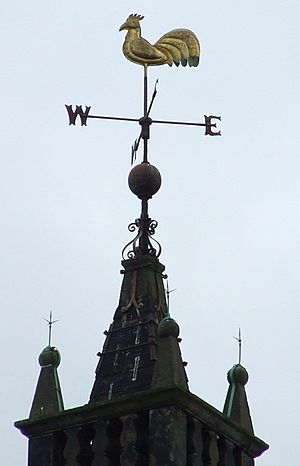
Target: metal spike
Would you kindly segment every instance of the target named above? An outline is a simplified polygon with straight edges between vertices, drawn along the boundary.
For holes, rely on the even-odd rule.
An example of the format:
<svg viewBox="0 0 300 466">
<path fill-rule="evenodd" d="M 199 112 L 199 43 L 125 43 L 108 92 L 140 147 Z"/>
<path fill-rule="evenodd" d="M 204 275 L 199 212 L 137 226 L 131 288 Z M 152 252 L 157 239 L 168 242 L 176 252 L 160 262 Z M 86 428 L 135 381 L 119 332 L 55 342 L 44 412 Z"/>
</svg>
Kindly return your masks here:
<svg viewBox="0 0 300 466">
<path fill-rule="evenodd" d="M 238 341 L 239 345 L 239 364 L 241 364 L 242 350 L 242 343 L 241 332 L 241 328 L 239 328 L 239 336 L 237 337 L 233 337 L 234 339 Z"/>
<path fill-rule="evenodd" d="M 54 324 L 60 320 L 52 320 L 52 310 L 50 310 L 49 317 L 49 319 L 44 318 L 44 319 L 48 324 L 48 346 L 51 346 L 51 344 L 52 328 L 53 324 Z"/>
<path fill-rule="evenodd" d="M 168 317 L 170 314 L 170 300 L 169 295 L 177 289 L 174 289 L 170 290 L 169 287 L 169 281 L 167 278 L 167 289 L 165 289 L 166 296 L 167 300 L 167 305 Z"/>
</svg>

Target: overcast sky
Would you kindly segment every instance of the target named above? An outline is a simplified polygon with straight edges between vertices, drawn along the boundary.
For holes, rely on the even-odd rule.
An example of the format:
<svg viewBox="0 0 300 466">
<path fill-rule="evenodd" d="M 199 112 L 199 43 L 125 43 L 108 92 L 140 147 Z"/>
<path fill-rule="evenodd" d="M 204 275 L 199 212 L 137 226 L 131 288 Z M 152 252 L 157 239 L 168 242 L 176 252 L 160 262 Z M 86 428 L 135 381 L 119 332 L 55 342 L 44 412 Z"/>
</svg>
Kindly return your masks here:
<svg viewBox="0 0 300 466">
<path fill-rule="evenodd" d="M 150 161 L 161 170 L 163 186 L 150 204 L 150 215 L 159 221 L 156 237 L 164 247 L 161 260 L 166 266 L 171 288 L 177 288 L 171 296 L 171 312 L 181 328 L 183 358 L 187 361 L 191 391 L 221 410 L 227 390 L 226 372 L 237 361 L 238 349 L 234 336 L 243 328 L 243 362 L 250 375 L 247 392 L 256 434 L 272 446 L 256 464 L 260 466 L 298 466 L 300 369 L 299 318 L 300 305 L 299 148 L 299 2 L 289 0 L 215 1 L 119 1 L 109 2 L 69 0 L 59 1 L 13 0 L 0 5 L 1 73 L 0 154 L 1 235 L 0 300 L 3 354 L 0 399 L 2 461 L 5 466 L 25 466 L 27 442 L 13 426 L 13 421 L 28 417 L 39 372 L 38 355 L 47 343 L 47 327 L 43 320 L 52 308 L 57 322 L 52 342 L 61 350 L 62 362 L 59 370 L 66 408 L 87 403 L 93 383 L 98 351 L 102 348 L 104 331 L 110 323 L 117 304 L 122 277 L 119 273 L 122 248 L 131 237 L 126 226 L 139 215 L 140 204 L 127 187 L 131 145 L 139 133 L 139 126 L 133 123 L 90 121 L 87 128 L 69 127 L 64 104 L 92 105 L 92 113 L 140 117 L 142 113 L 142 68 L 127 61 L 121 51 L 125 33 L 117 30 L 131 12 L 143 14 L 142 33 L 152 43 L 169 30 L 181 27 L 193 29 L 202 44 L 201 66 L 195 69 L 162 67 L 150 69 L 150 87 L 159 77 L 159 90 L 152 113 L 153 117 L 201 121 L 204 115 L 222 115 L 222 137 L 205 137 L 202 128 L 153 126 L 151 130 Z"/>
</svg>

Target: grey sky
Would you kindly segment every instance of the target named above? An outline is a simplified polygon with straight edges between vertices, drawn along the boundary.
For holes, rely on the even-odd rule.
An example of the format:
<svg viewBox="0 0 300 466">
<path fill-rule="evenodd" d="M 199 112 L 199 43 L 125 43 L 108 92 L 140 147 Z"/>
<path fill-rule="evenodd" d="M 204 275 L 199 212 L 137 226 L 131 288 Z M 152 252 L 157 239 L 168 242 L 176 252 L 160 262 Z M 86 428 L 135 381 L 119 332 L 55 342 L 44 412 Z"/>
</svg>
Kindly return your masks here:
<svg viewBox="0 0 300 466">
<path fill-rule="evenodd" d="M 68 127 L 64 103 L 90 105 L 94 113 L 140 117 L 142 112 L 142 68 L 127 61 L 120 51 L 125 36 L 117 30 L 129 14 L 137 12 L 146 16 L 142 25 L 143 36 L 153 43 L 167 31 L 179 27 L 191 28 L 201 40 L 203 54 L 200 68 L 194 69 L 161 67 L 150 69 L 151 89 L 159 77 L 159 92 L 153 110 L 153 117 L 200 121 L 204 114 L 222 115 L 222 137 L 204 137 L 202 128 L 153 127 L 151 133 L 150 161 L 161 170 L 163 186 L 150 204 L 150 215 L 160 222 L 156 236 L 163 246 L 161 261 L 166 265 L 171 287 L 177 289 L 171 296 L 171 312 L 181 328 L 183 358 L 189 362 L 187 367 L 191 391 L 221 410 L 227 389 L 226 372 L 237 361 L 238 349 L 233 337 L 241 325 L 244 339 L 243 362 L 250 374 L 247 391 L 256 433 L 272 446 L 256 464 L 260 466 L 296 466 L 299 462 L 295 439 L 299 438 L 300 347 L 299 342 L 300 276 L 299 179 L 299 5 L 296 1 L 259 1 L 169 2 L 153 1 L 109 2 L 68 0 L 32 1 L 13 0 L 1 5 L 0 23 L 1 65 L 1 163 L 0 180 L 1 210 L 1 234 L 0 302 L 4 356 L 2 364 L 2 390 L 0 403 L 3 465 L 12 466 L 26 465 L 26 440 L 12 427 L 13 421 L 28 416 L 39 372 L 37 357 L 47 342 L 47 329 L 44 320 L 51 308 L 59 322 L 55 327 L 53 342 L 62 353 L 60 375 L 66 408 L 86 403 L 92 386 L 98 351 L 117 304 L 121 280 L 120 255 L 122 248 L 131 237 L 126 226 L 139 215 L 139 203 L 126 186 L 130 167 L 130 147 L 140 129 L 134 123 L 90 122 L 88 128 Z"/>
</svg>

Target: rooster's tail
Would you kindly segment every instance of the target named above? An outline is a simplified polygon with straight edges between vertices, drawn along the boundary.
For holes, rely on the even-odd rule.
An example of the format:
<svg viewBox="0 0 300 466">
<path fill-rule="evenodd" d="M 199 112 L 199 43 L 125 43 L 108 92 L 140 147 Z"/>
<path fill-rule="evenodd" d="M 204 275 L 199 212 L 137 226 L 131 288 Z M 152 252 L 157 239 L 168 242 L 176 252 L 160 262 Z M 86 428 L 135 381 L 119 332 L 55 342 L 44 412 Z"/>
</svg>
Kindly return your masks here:
<svg viewBox="0 0 300 466">
<path fill-rule="evenodd" d="M 177 29 L 167 33 L 163 36 L 156 42 L 155 47 L 160 50 L 172 59 L 168 62 L 171 67 L 174 62 L 177 67 L 181 63 L 182 66 L 186 66 L 187 64 L 191 67 L 195 67 L 198 66 L 200 57 L 200 45 L 198 40 L 196 36 L 192 31 L 185 29 Z"/>
</svg>

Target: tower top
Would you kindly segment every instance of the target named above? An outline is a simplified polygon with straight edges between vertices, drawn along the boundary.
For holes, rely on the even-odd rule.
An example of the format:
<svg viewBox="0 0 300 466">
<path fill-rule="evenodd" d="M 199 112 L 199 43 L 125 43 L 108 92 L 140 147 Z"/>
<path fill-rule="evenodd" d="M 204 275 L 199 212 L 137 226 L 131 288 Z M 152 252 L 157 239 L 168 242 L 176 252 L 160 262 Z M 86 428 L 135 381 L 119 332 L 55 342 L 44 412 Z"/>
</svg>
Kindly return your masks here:
<svg viewBox="0 0 300 466">
<path fill-rule="evenodd" d="M 56 464 L 167 464 L 171 466 L 185 466 L 193 464 L 242 464 L 253 465 L 253 458 L 261 454 L 268 446 L 255 437 L 247 419 L 244 384 L 246 380 L 245 370 L 240 367 L 233 369 L 229 379 L 230 385 L 225 407 L 225 415 L 190 392 L 180 349 L 179 326 L 169 315 L 169 306 L 166 301 L 164 266 L 159 262 L 160 246 L 155 245 L 153 236 L 158 223 L 148 216 L 148 202 L 160 188 L 161 178 L 157 169 L 149 163 L 148 144 L 151 123 L 180 124 L 205 126 L 206 134 L 217 135 L 211 131 L 215 125 L 210 119 L 219 117 L 205 117 L 205 124 L 151 120 L 150 113 L 157 92 L 156 85 L 149 104 L 147 68 L 151 65 L 170 64 L 198 66 L 199 57 L 193 51 L 196 39 L 189 30 L 176 30 L 165 35 L 153 46 L 158 54 L 152 61 L 146 41 L 139 36 L 141 16 L 131 14 L 121 28 L 128 30 L 124 46 L 129 59 L 144 66 L 144 114 L 140 119 L 89 115 L 90 106 L 83 114 L 82 106 L 77 106 L 74 113 L 72 106 L 67 106 L 70 124 L 74 124 L 78 115 L 84 127 L 88 118 L 112 119 L 139 122 L 141 126 L 140 136 L 134 145 L 132 156 L 134 162 L 140 141 L 143 141 L 143 161 L 133 168 L 129 176 L 129 187 L 141 202 L 141 216 L 129 227 L 130 231 L 138 230 L 136 237 L 125 247 L 122 265 L 123 278 L 119 302 L 111 324 L 104 333 L 106 338 L 97 364 L 95 380 L 89 402 L 83 406 L 64 411 L 57 370 L 60 359 L 58 351 L 51 344 L 52 313 L 49 320 L 49 346 L 44 349 L 40 357 L 41 371 L 29 420 L 20 421 L 16 424 L 29 438 L 29 464 L 49 466 Z M 139 61 L 129 53 L 140 55 Z M 127 50 L 130 41 L 133 48 Z M 167 298 L 170 292 L 167 288 Z"/>
</svg>

